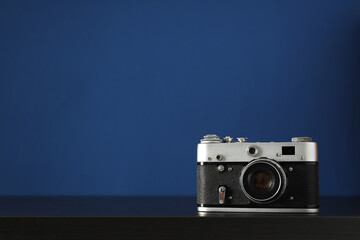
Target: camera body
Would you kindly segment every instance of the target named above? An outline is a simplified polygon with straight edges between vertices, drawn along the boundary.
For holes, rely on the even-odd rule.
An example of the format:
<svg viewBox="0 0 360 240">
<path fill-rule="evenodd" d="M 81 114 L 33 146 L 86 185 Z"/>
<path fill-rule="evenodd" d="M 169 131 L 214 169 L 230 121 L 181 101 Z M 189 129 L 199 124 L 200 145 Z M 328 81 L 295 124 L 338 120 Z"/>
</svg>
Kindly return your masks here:
<svg viewBox="0 0 360 240">
<path fill-rule="evenodd" d="M 311 138 L 305 137 L 292 138 L 292 142 L 248 142 L 246 138 L 238 138 L 238 142 L 234 142 L 232 137 L 220 138 L 216 135 L 205 135 L 198 146 L 197 153 L 197 197 L 198 211 L 203 212 L 256 212 L 317 213 L 319 209 L 318 159 L 317 154 L 317 143 L 313 142 Z"/>
</svg>

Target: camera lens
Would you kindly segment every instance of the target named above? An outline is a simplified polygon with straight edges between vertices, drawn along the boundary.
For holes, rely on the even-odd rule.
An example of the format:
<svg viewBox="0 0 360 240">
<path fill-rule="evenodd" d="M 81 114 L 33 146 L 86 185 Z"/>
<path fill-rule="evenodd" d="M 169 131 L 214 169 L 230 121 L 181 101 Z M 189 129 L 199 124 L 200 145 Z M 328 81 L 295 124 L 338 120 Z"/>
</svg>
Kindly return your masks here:
<svg viewBox="0 0 360 240">
<path fill-rule="evenodd" d="M 280 165 L 276 161 L 268 159 L 256 159 L 251 162 L 243 168 L 240 178 L 240 184 L 242 189 L 244 193 L 248 198 L 254 202 L 261 203 L 265 203 L 270 202 L 278 198 L 283 192 L 285 188 L 286 184 L 286 177 L 284 172 Z"/>
<path fill-rule="evenodd" d="M 265 172 L 259 172 L 254 175 L 253 174 L 252 180 L 251 180 L 254 187 L 261 190 L 267 189 L 269 188 L 271 184 L 271 180 L 269 174 Z"/>
</svg>

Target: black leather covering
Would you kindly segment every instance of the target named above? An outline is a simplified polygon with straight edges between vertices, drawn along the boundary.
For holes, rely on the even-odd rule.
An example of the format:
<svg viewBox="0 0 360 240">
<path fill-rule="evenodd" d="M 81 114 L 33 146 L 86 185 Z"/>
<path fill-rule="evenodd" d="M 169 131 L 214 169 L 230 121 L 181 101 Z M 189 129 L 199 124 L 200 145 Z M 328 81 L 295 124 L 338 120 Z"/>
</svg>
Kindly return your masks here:
<svg viewBox="0 0 360 240">
<path fill-rule="evenodd" d="M 285 162 L 279 163 L 283 168 L 285 172 L 287 180 L 287 186 L 282 196 L 277 200 L 271 203 L 253 203 L 245 196 L 240 186 L 240 177 L 242 168 L 248 163 L 241 163 L 204 163 L 204 165 L 198 164 L 197 171 L 197 203 L 206 206 L 229 207 L 277 207 L 295 208 L 314 207 L 318 207 L 319 203 L 318 165 L 317 162 L 289 162 Z M 219 204 L 218 193 L 219 186 L 225 186 L 227 190 L 225 204 Z M 223 172 L 219 172 L 217 168 L 220 164 L 226 168 Z M 293 167 L 293 171 L 289 172 L 289 167 Z M 228 171 L 229 166 L 233 171 Z M 230 195 L 232 199 L 227 199 Z M 293 200 L 289 199 L 293 196 Z"/>
</svg>

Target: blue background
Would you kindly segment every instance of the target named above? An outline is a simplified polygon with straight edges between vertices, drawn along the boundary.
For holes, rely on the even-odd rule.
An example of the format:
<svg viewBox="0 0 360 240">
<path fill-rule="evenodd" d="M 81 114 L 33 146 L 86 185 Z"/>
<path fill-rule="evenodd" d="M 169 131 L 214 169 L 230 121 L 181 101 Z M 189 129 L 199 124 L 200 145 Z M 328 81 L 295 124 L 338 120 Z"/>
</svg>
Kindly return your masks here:
<svg viewBox="0 0 360 240">
<path fill-rule="evenodd" d="M 245 136 L 254 141 L 289 141 L 292 136 L 312 136 L 319 144 L 320 177 L 321 195 L 360 195 L 360 189 L 360 107 L 360 1 L 274 1 L 0 1 L 0 195 L 196 195 L 196 146 L 202 136 L 210 132 L 220 135 Z"/>
</svg>

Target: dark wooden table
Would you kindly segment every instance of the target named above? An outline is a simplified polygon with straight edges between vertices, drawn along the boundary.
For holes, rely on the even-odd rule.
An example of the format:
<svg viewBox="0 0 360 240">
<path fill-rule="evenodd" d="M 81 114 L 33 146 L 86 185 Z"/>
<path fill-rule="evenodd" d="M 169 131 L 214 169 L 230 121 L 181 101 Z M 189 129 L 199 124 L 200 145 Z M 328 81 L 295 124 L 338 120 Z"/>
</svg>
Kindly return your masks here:
<svg viewBox="0 0 360 240">
<path fill-rule="evenodd" d="M 0 239 L 101 239 L 218 239 L 309 239 L 360 239 L 360 197 L 321 197 L 320 213 L 316 215 L 291 214 L 215 214 L 199 215 L 196 209 L 196 197 L 0 197 Z"/>
</svg>

